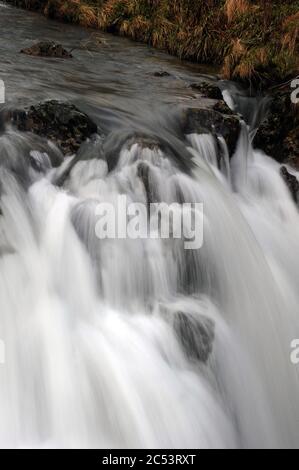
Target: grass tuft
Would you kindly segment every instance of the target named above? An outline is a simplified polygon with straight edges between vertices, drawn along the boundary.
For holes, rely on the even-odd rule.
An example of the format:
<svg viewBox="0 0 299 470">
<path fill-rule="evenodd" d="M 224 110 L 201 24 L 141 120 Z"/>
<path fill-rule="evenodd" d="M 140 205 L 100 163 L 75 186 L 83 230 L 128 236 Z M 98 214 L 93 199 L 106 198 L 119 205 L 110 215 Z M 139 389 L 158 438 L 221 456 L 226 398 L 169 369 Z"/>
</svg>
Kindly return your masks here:
<svg viewBox="0 0 299 470">
<path fill-rule="evenodd" d="M 251 6 L 248 0 L 226 0 L 225 7 L 226 14 L 228 19 L 228 22 L 231 23 L 237 18 L 251 10 Z"/>
</svg>

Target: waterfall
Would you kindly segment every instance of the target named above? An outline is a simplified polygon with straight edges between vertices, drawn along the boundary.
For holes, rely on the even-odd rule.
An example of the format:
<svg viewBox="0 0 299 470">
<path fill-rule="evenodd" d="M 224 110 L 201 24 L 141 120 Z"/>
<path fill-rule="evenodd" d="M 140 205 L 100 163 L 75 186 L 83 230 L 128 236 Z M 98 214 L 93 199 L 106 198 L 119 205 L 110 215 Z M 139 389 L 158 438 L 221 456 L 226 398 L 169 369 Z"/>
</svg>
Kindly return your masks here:
<svg viewBox="0 0 299 470">
<path fill-rule="evenodd" d="M 9 129 L 0 138 L 1 169 L 0 174 L 1 211 L 0 222 L 0 336 L 5 344 L 5 364 L 0 365 L 0 447 L 185 448 L 298 447 L 299 413 L 299 393 L 298 372 L 290 360 L 290 343 L 299 334 L 298 295 L 299 215 L 279 172 L 279 165 L 261 152 L 253 150 L 249 131 L 244 122 L 235 155 L 230 162 L 225 140 L 206 134 L 192 134 L 180 142 L 190 160 L 190 173 L 185 172 L 163 146 L 126 142 L 120 150 L 115 167 L 110 169 L 105 159 L 83 159 L 75 163 L 61 187 L 54 184 L 70 162 L 54 170 L 46 151 L 36 151 L 33 141 Z M 150 200 L 172 204 L 202 202 L 204 206 L 204 243 L 202 249 L 187 251 L 180 240 L 144 239 L 98 239 L 95 234 L 97 204 L 104 201 L 116 205 L 118 195 L 126 195 L 129 201 L 148 204 Z M 31 148 L 31 162 L 26 161 L 24 148 Z"/>
</svg>

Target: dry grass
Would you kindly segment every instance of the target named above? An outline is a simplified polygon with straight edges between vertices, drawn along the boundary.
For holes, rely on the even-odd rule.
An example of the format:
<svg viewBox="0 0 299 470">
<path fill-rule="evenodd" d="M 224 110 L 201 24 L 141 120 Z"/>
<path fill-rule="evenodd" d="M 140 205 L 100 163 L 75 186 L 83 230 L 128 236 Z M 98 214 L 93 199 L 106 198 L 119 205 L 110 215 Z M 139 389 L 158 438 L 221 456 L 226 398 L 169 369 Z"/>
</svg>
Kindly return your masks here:
<svg viewBox="0 0 299 470">
<path fill-rule="evenodd" d="M 228 23 L 231 23 L 237 18 L 241 15 L 248 12 L 252 7 L 249 2 L 248 0 L 226 0 L 225 5 L 225 11 L 228 19 Z"/>
<path fill-rule="evenodd" d="M 67 0 L 9 0 L 21 6 L 40 10 L 51 17 L 92 27 L 119 34 L 153 45 L 181 58 L 221 66 L 224 77 L 250 81 L 256 81 L 265 84 L 285 79 L 292 75 L 298 75 L 299 67 L 298 57 L 299 29 L 299 0 L 219 0 Z"/>
<path fill-rule="evenodd" d="M 232 43 L 231 52 L 226 56 L 224 60 L 224 64 L 222 68 L 222 73 L 224 77 L 224 78 L 228 79 L 232 78 L 233 75 L 236 68 L 240 62 L 241 58 L 245 56 L 247 52 L 247 48 L 242 43 L 241 39 L 236 39 L 232 41 Z"/>
<path fill-rule="evenodd" d="M 296 49 L 298 48 L 299 30 L 299 11 L 295 14 L 290 16 L 284 21 L 283 26 L 284 36 L 283 34 L 282 43 L 283 47 L 287 49 L 292 53 L 296 53 Z"/>
</svg>

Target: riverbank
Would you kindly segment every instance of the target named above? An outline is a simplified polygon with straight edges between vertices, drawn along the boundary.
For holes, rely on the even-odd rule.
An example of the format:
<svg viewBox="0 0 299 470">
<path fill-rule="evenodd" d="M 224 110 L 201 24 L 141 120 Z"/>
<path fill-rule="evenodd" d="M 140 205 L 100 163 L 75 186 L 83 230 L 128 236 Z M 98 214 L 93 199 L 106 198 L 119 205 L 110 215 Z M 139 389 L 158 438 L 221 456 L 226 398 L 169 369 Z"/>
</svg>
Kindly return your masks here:
<svg viewBox="0 0 299 470">
<path fill-rule="evenodd" d="M 202 63 L 217 65 L 221 67 L 223 78 L 237 80 L 252 84 L 258 87 L 266 87 L 289 79 L 299 74 L 299 0 L 282 2 L 265 0 L 250 2 L 246 0 L 206 0 L 191 3 L 187 0 L 177 0 L 170 3 L 163 0 L 87 0 L 83 1 L 75 0 L 62 1 L 58 0 L 9 0 L 13 5 L 39 11 L 49 17 L 122 35 L 166 51 L 180 58 Z"/>
</svg>

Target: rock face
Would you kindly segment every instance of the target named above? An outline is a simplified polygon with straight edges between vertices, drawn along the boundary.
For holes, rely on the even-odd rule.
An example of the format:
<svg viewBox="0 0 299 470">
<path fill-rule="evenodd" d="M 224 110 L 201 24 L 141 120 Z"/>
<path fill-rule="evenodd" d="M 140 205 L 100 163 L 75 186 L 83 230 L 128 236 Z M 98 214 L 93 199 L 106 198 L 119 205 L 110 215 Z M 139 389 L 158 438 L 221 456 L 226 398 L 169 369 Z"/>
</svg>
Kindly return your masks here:
<svg viewBox="0 0 299 470">
<path fill-rule="evenodd" d="M 290 97 L 292 91 L 288 90 L 276 93 L 273 98 L 268 110 L 266 117 L 257 132 L 254 142 L 254 147 L 261 149 L 267 154 L 272 157 L 280 163 L 287 163 L 299 170 L 299 105 L 292 104 Z"/>
<path fill-rule="evenodd" d="M 55 42 L 43 41 L 44 42 L 39 42 L 31 46 L 32 47 L 21 49 L 21 53 L 32 56 L 41 57 L 65 58 L 72 58 L 72 54 L 65 49 L 63 47 L 61 44 L 56 44 Z"/>
<path fill-rule="evenodd" d="M 214 109 L 204 107 L 202 108 L 189 108 L 184 111 L 184 131 L 186 134 L 195 133 L 203 134 L 204 133 L 210 133 L 222 136 L 226 141 L 230 155 L 231 157 L 235 151 L 241 128 L 238 116 L 231 114 L 224 114 Z"/>
<path fill-rule="evenodd" d="M 64 155 L 71 155 L 77 152 L 83 142 L 97 132 L 97 126 L 86 114 L 82 112 L 74 105 L 53 100 L 44 102 L 26 109 L 13 111 L 11 115 L 11 119 L 14 125 L 21 131 L 26 131 L 31 132 L 47 139 L 55 143 L 62 151 Z"/>
<path fill-rule="evenodd" d="M 273 158 L 278 162 L 282 164 L 291 165 L 294 169 L 299 170 L 299 106 L 291 102 L 291 91 L 288 87 L 287 89 L 274 93 L 265 117 L 257 131 L 253 144 L 257 148 L 262 149 L 265 153 Z M 280 171 L 281 175 L 289 190 L 295 203 L 299 203 L 299 183 L 296 177 L 288 171 L 287 166 L 282 166 Z"/>
</svg>

